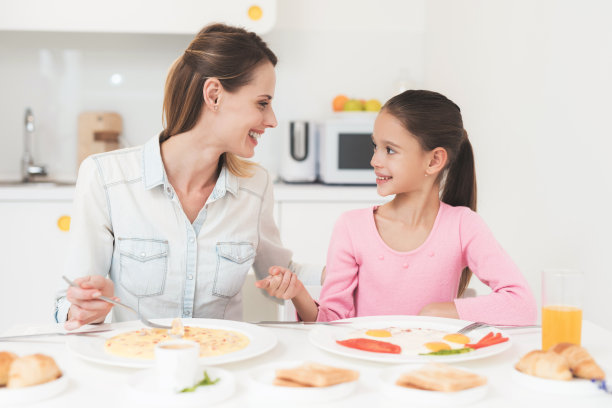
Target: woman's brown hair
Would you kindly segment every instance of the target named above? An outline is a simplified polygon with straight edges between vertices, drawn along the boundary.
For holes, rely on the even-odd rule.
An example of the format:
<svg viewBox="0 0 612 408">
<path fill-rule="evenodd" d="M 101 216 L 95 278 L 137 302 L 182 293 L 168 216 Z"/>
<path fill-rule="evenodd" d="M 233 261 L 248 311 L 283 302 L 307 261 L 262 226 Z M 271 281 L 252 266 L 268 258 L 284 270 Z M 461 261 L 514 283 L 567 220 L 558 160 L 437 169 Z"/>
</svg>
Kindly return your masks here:
<svg viewBox="0 0 612 408">
<path fill-rule="evenodd" d="M 203 93 L 203 85 L 208 78 L 216 77 L 227 92 L 234 92 L 251 81 L 254 69 L 260 64 L 267 61 L 276 66 L 277 58 L 262 39 L 256 34 L 243 29 L 222 24 L 213 24 L 205 27 L 196 35 L 183 54 L 172 64 L 167 77 L 163 105 L 163 118 L 164 128 L 160 136 L 160 143 L 174 135 L 188 131 L 195 126 L 204 104 Z M 230 172 L 240 177 L 249 176 L 252 163 L 229 153 L 224 153 L 222 159 Z"/>
<path fill-rule="evenodd" d="M 392 98 L 381 109 L 397 118 L 410 133 L 415 136 L 425 151 L 431 151 L 438 147 L 444 148 L 448 156 L 446 167 L 439 177 L 441 187 L 440 200 L 452 206 L 466 206 L 476 212 L 477 190 L 473 149 L 464 128 L 460 108 L 453 102 L 441 94 L 425 90 L 408 90 Z M 461 275 L 457 297 L 461 296 L 468 285 L 472 272 L 466 266 Z"/>
</svg>

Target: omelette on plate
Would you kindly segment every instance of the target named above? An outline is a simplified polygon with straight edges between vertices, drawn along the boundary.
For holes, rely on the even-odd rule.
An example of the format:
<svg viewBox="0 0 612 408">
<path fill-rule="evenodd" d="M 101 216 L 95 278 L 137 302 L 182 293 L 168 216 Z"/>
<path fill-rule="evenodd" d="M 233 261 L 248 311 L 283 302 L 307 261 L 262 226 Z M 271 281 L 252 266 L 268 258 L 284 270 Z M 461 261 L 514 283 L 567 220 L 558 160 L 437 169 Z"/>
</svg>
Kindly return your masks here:
<svg viewBox="0 0 612 408">
<path fill-rule="evenodd" d="M 122 333 L 108 339 L 105 343 L 105 351 L 110 354 L 122 357 L 141 359 L 154 359 L 154 349 L 156 344 L 163 341 L 176 339 L 176 337 L 172 337 L 167 329 L 148 328 Z M 200 327 L 195 327 L 185 326 L 182 339 L 194 341 L 200 343 L 200 357 L 218 356 L 234 352 L 243 349 L 249 345 L 250 340 L 246 335 L 232 330 L 215 329 Z"/>
</svg>

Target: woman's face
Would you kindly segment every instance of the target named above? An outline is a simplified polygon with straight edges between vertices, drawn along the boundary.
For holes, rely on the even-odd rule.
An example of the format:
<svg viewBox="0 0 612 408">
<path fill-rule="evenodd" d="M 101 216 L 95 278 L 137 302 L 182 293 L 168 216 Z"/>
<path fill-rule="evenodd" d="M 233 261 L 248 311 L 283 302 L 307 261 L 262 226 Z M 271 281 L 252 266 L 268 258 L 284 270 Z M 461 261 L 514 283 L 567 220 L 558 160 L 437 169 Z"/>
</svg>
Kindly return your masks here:
<svg viewBox="0 0 612 408">
<path fill-rule="evenodd" d="M 251 82 L 232 93 L 226 91 L 221 94 L 219 104 L 218 112 L 221 125 L 218 129 L 223 129 L 222 136 L 226 146 L 224 150 L 242 157 L 249 158 L 254 155 L 254 149 L 266 128 L 272 128 L 278 125 L 271 104 L 274 94 L 276 78 L 273 65 L 268 61 L 255 68 Z"/>
<path fill-rule="evenodd" d="M 377 191 L 382 196 L 387 196 L 392 194 L 411 193 L 424 188 L 425 174 L 430 158 L 428 153 L 424 151 L 415 136 L 405 129 L 399 120 L 383 110 L 378 116 L 375 122 L 373 136 L 374 152 L 370 163 L 376 174 Z"/>
</svg>

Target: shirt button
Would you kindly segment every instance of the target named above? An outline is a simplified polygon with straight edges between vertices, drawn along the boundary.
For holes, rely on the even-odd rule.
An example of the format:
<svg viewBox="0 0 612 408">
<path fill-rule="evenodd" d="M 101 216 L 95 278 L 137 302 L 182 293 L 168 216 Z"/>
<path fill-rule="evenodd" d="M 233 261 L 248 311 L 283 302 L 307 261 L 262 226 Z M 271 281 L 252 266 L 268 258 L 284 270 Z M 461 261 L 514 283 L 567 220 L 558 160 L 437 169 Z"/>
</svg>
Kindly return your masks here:
<svg viewBox="0 0 612 408">
<path fill-rule="evenodd" d="M 194 243 L 195 239 L 194 238 L 190 238 L 189 241 L 190 243 Z"/>
<path fill-rule="evenodd" d="M 379 260 L 384 260 L 384 256 L 383 255 L 379 255 L 378 259 L 379 257 Z"/>
<path fill-rule="evenodd" d="M 185 317 L 187 317 L 191 316 L 191 312 L 189 311 L 187 311 L 183 313 L 184 318 Z"/>
<path fill-rule="evenodd" d="M 406 269 L 407 268 L 409 267 L 409 264 L 407 263 L 405 263 L 401 266 Z"/>
<path fill-rule="evenodd" d="M 189 280 L 192 280 L 193 279 L 193 275 L 191 274 L 189 274 L 188 277 Z"/>
<path fill-rule="evenodd" d="M 145 251 L 144 253 L 143 251 L 140 255 L 141 257 L 145 257 L 146 255 Z"/>
<path fill-rule="evenodd" d="M 435 253 L 434 252 L 430 252 L 432 253 L 429 253 L 429 257 L 434 257 Z"/>
</svg>

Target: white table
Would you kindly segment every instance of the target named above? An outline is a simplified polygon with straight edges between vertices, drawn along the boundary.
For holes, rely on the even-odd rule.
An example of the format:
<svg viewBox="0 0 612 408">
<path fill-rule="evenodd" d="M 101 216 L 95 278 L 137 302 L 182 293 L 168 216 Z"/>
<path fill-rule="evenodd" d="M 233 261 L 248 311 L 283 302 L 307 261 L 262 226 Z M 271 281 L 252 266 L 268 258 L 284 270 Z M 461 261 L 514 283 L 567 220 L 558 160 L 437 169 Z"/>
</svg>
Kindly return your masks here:
<svg viewBox="0 0 612 408">
<path fill-rule="evenodd" d="M 334 364 L 359 370 L 361 374 L 358 390 L 348 398 L 328 404 L 316 405 L 323 407 L 362 407 L 366 408 L 407 406 L 389 400 L 377 390 L 376 381 L 381 370 L 392 366 L 385 364 L 346 358 L 320 350 L 308 342 L 308 332 L 313 326 L 290 327 L 268 327 L 278 336 L 278 345 L 271 351 L 261 356 L 240 362 L 225 364 L 221 367 L 234 373 L 237 381 L 237 391 L 231 398 L 215 406 L 220 408 L 269 406 L 274 405 L 254 398 L 250 392 L 247 379 L 249 370 L 264 364 L 278 361 L 305 360 Z M 0 342 L 0 350 L 10 350 L 20 355 L 41 352 L 53 356 L 70 379 L 70 384 L 62 394 L 38 403 L 26 405 L 30 407 L 61 408 L 82 406 L 112 408 L 130 405 L 122 391 L 127 378 L 138 371 L 134 369 L 120 368 L 87 362 L 73 355 L 65 348 L 64 337 L 54 336 L 19 342 Z M 486 397 L 473 407 L 538 407 L 549 406 L 575 408 L 582 405 L 592 408 L 601 407 L 612 408 L 612 394 L 605 394 L 589 397 L 558 396 L 534 392 L 519 386 L 511 380 L 510 374 L 513 366 L 523 354 L 531 350 L 540 348 L 540 329 L 520 329 L 508 331 L 513 341 L 512 347 L 501 354 L 484 359 L 462 362 L 455 365 L 473 370 L 487 377 L 489 381 L 489 390 Z M 612 332 L 585 320 L 583 324 L 583 344 L 612 380 Z M 295 404 L 284 404 L 300 406 L 299 400 Z M 15 334 L 16 330 L 10 330 L 11 334 Z"/>
</svg>

